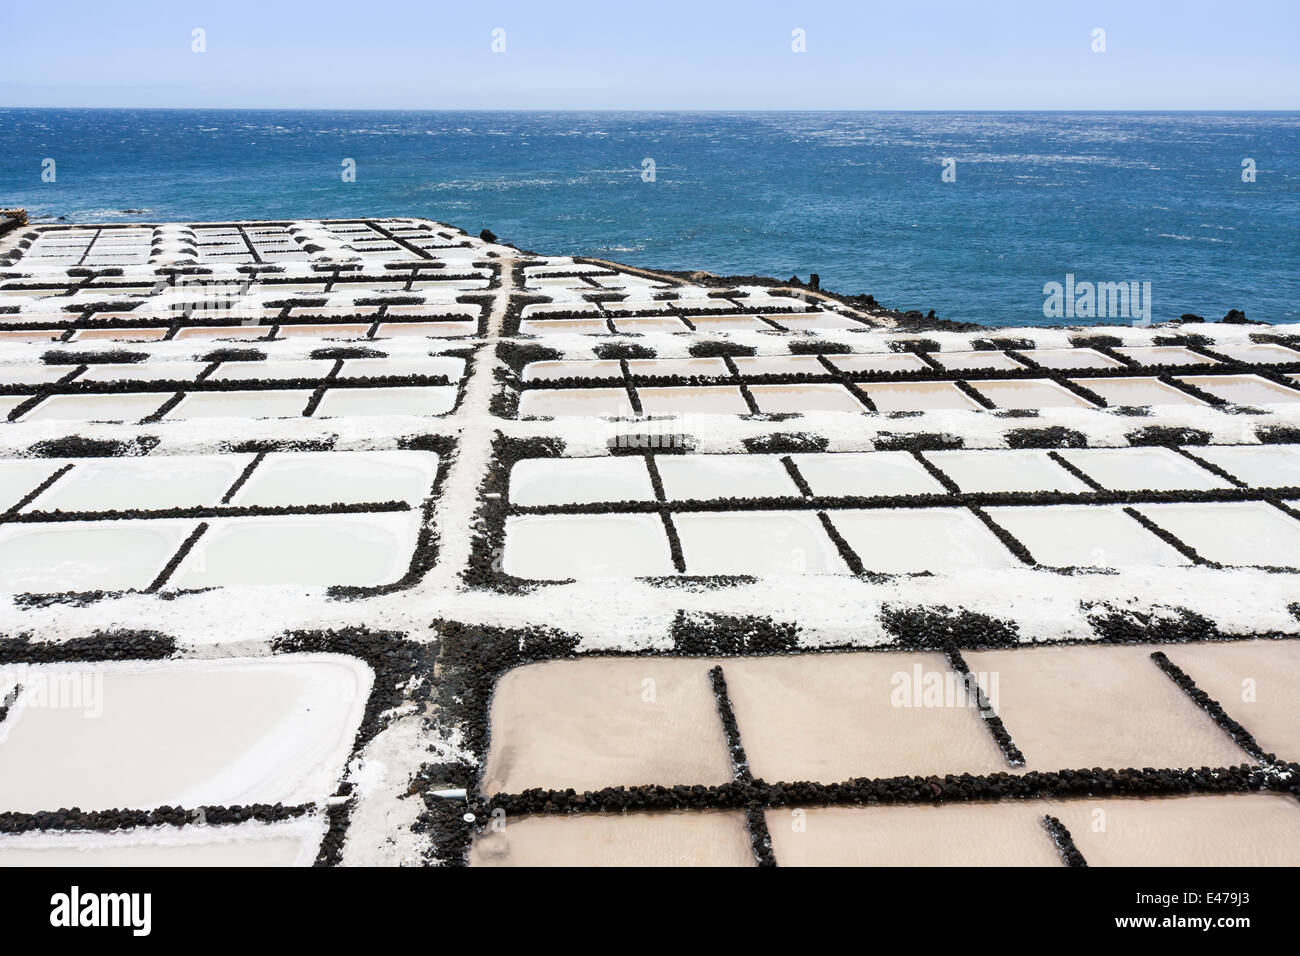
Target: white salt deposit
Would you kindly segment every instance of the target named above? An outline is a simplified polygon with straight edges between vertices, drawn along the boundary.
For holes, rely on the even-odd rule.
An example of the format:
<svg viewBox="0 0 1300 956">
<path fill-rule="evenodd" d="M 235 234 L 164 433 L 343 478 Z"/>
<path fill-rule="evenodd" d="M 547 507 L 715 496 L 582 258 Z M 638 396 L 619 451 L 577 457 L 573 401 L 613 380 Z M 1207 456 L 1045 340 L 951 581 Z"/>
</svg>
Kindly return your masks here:
<svg viewBox="0 0 1300 956">
<path fill-rule="evenodd" d="M 334 655 L 292 655 L 273 658 L 26 666 L 18 676 L 24 690 L 0 728 L 0 807 L 25 812 L 76 806 L 84 810 L 275 803 L 293 804 L 323 801 L 337 786 L 373 680 L 369 667 L 356 659 Z M 56 706 L 52 688 L 76 690 L 75 705 Z"/>
</svg>

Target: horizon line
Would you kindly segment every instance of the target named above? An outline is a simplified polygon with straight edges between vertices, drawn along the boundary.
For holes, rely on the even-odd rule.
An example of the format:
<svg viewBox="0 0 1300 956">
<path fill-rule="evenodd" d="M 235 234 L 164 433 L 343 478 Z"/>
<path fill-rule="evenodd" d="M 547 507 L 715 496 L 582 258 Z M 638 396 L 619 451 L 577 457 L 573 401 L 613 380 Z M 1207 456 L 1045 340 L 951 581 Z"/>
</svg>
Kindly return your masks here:
<svg viewBox="0 0 1300 956">
<path fill-rule="evenodd" d="M 1145 113 L 1300 113 L 1300 107 L 1270 108 L 1235 107 L 1231 108 L 1176 107 L 1105 108 L 893 108 L 889 109 L 816 107 L 798 108 L 737 108 L 715 107 L 675 108 L 634 107 L 560 107 L 552 108 L 524 107 L 330 107 L 308 106 L 121 106 L 21 105 L 0 104 L 0 110 L 64 110 L 109 111 L 117 110 L 215 112 L 243 111 L 252 112 L 297 111 L 327 112 L 484 113 L 843 113 L 888 114 L 917 113 L 950 114 L 1040 113 L 1045 114 L 1078 113 L 1140 114 Z"/>
</svg>

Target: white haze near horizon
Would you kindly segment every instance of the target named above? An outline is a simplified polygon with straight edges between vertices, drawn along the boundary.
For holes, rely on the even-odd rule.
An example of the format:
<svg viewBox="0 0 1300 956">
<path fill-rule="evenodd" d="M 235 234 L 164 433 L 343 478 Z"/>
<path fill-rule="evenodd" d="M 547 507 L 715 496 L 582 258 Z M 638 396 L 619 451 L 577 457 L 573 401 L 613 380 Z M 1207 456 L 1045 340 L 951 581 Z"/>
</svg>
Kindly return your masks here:
<svg viewBox="0 0 1300 956">
<path fill-rule="evenodd" d="M 7 40 L 0 70 L 0 105 L 41 107 L 437 109 L 1108 110 L 1300 109 L 1300 3 L 1270 0 L 1235 6 L 1212 0 L 988 0 L 911 0 L 904 4 L 842 0 L 773 2 L 614 4 L 590 2 L 455 4 L 403 0 L 371 6 L 350 0 L 222 0 L 177 4 L 151 0 L 104 4 L 99 0 L 46 0 L 42 4 L 0 3 L 0 32 Z M 203 30 L 204 52 L 194 53 L 194 30 Z M 1097 29 L 1104 30 L 1105 52 L 1095 51 Z M 793 50 L 800 29 L 805 52 Z"/>
</svg>

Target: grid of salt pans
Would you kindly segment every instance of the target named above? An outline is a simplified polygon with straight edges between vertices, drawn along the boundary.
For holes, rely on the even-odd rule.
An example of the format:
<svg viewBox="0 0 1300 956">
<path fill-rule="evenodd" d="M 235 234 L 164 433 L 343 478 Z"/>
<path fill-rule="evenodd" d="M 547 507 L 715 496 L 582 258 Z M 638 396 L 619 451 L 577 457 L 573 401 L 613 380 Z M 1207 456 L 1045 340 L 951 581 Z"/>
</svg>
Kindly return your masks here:
<svg viewBox="0 0 1300 956">
<path fill-rule="evenodd" d="M 107 230 L 101 228 L 82 227 L 64 230 L 42 231 L 23 255 L 31 266 L 107 266 L 142 265 L 148 262 L 154 233 L 151 228 L 135 227 Z"/>
<path fill-rule="evenodd" d="M 509 477 L 511 514 L 506 520 L 504 570 L 520 578 L 547 580 L 599 577 L 961 572 L 1022 566 L 1132 568 L 1196 564 L 1300 568 L 1300 445 L 1276 445 L 1015 450 L 889 451 L 779 455 L 678 454 L 528 459 L 516 463 Z"/>
<path fill-rule="evenodd" d="M 41 328 L 4 330 L 5 316 L 0 313 L 0 342 L 28 343 L 87 342 L 141 343 L 171 340 L 198 340 L 218 342 L 260 343 L 305 338 L 354 342 L 383 340 L 402 337 L 463 338 L 477 334 L 480 311 L 479 307 L 396 306 L 287 309 L 300 314 L 284 317 L 281 310 L 269 310 L 254 324 L 188 324 L 188 320 L 163 318 L 144 324 L 133 324 L 145 317 L 138 313 L 91 313 L 90 327 L 79 317 L 54 315 L 42 317 Z M 219 323 L 230 321 L 229 313 L 215 312 L 208 316 L 191 315 L 189 321 L 212 319 Z"/>
<path fill-rule="evenodd" d="M 1086 347 L 1060 349 L 733 356 L 591 360 L 555 360 L 530 363 L 524 369 L 518 414 L 521 418 L 585 415 L 621 417 L 692 414 L 778 414 L 808 412 L 886 412 L 937 409 L 995 409 L 1084 408 L 1215 404 L 1262 405 L 1300 401 L 1300 352 L 1277 344 L 1253 343 L 1198 351 L 1182 346 L 1121 347 L 1104 351 Z M 1150 365 L 1161 365 L 1163 374 L 1141 374 Z"/>
<path fill-rule="evenodd" d="M 518 331 L 522 334 L 544 336 L 561 333 L 608 334 L 635 334 L 651 332 L 817 331 L 858 330 L 875 327 L 866 318 L 812 307 L 792 297 L 774 294 L 763 287 L 743 285 L 733 289 L 717 289 L 701 285 L 678 284 L 563 258 L 547 258 L 524 265 L 521 292 L 550 301 L 533 301 L 521 306 Z"/>
<path fill-rule="evenodd" d="M 105 228 L 82 230 L 44 229 L 0 277 L 0 341 L 88 340 L 149 341 L 174 338 L 269 339 L 306 335 L 357 338 L 384 338 L 396 335 L 447 337 L 477 334 L 484 304 L 474 299 L 490 287 L 494 274 L 487 244 L 433 224 L 407 220 L 371 220 L 352 222 L 316 222 Z"/>
<path fill-rule="evenodd" d="M 308 246 L 323 233 L 337 242 L 351 256 L 359 259 L 404 257 L 413 250 L 416 258 L 429 258 L 432 250 L 467 247 L 471 242 L 465 237 L 428 223 L 413 221 L 359 220 L 305 224 L 246 223 L 153 226 L 114 226 L 41 229 L 20 260 L 25 266 L 102 267 L 143 265 L 158 260 L 158 246 L 167 241 L 193 247 L 198 263 L 235 264 L 297 262 L 306 263 L 318 258 Z"/>
<path fill-rule="evenodd" d="M 778 865 L 1061 865 L 1061 857 L 1043 823 L 1048 814 L 1062 822 L 1091 865 L 1296 865 L 1300 860 L 1300 804 L 1285 793 L 1242 793 L 1151 798 L 1046 798 L 997 802 L 859 806 L 767 806 L 779 780 L 834 785 L 852 781 L 995 774 L 1097 767 L 1225 767 L 1257 763 L 1150 660 L 1151 645 L 1100 647 L 1067 646 L 964 652 L 965 663 L 1022 753 L 1024 765 L 1009 765 L 961 677 L 941 652 L 910 651 L 734 658 L 589 658 L 529 665 L 507 673 L 497 684 L 491 711 L 491 746 L 481 780 L 488 800 L 530 790 L 582 792 L 614 787 L 719 787 L 750 773 L 765 834 Z M 484 828 L 470 851 L 473 865 L 753 864 L 756 844 L 744 811 L 702 800 L 689 812 L 507 816 L 507 826 Z M 1300 642 L 1292 640 L 1164 647 L 1170 659 L 1247 726 L 1268 753 L 1294 754 L 1300 742 Z M 737 769 L 708 671 L 720 665 L 746 765 Z M 1259 691 L 1247 701 L 1240 691 L 1246 679 Z"/>
<path fill-rule="evenodd" d="M 423 222 L 388 222 L 377 220 L 354 222 L 326 222 L 321 224 L 328 233 L 351 249 L 364 254 L 382 253 L 389 258 L 392 253 L 415 253 L 417 257 L 427 258 L 432 254 L 444 255 L 448 249 L 469 249 L 474 242 L 464 235 Z"/>
<path fill-rule="evenodd" d="M 111 421 L 170 420 L 201 417 L 231 417 L 254 418 L 395 415 L 440 416 L 453 411 L 467 363 L 461 357 L 431 356 L 327 359 L 106 362 L 78 363 L 77 352 L 55 357 L 63 364 L 0 366 L 0 411 L 8 421 Z"/>
<path fill-rule="evenodd" d="M 0 580 L 5 591 L 41 593 L 202 588 L 217 586 L 302 585 L 380 586 L 397 582 L 409 569 L 423 522 L 421 505 L 430 494 L 439 460 L 436 454 L 413 451 L 374 451 L 126 457 L 0 460 Z"/>
</svg>

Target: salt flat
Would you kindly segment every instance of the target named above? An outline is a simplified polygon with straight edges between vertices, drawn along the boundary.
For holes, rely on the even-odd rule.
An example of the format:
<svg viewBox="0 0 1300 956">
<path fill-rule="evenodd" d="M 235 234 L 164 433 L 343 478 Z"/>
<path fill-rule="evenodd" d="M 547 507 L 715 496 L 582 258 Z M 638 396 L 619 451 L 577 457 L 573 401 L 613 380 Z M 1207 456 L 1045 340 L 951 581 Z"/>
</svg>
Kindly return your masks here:
<svg viewBox="0 0 1300 956">
<path fill-rule="evenodd" d="M 537 255 L 419 218 L 27 227 L 0 239 L 0 768 L 0 863 L 643 864 L 1277 863 L 1294 859 L 1300 840 L 1294 796 L 1300 703 L 1294 659 L 1300 627 L 1300 331 L 1285 325 L 1189 324 L 1000 330 L 930 323 L 800 284 L 646 270 L 598 259 Z M 1095 809 L 1120 821 L 1110 842 L 1089 827 Z M 1232 847 L 1208 834 L 1232 819 Z M 107 760 L 91 783 L 74 769 Z"/>
</svg>

